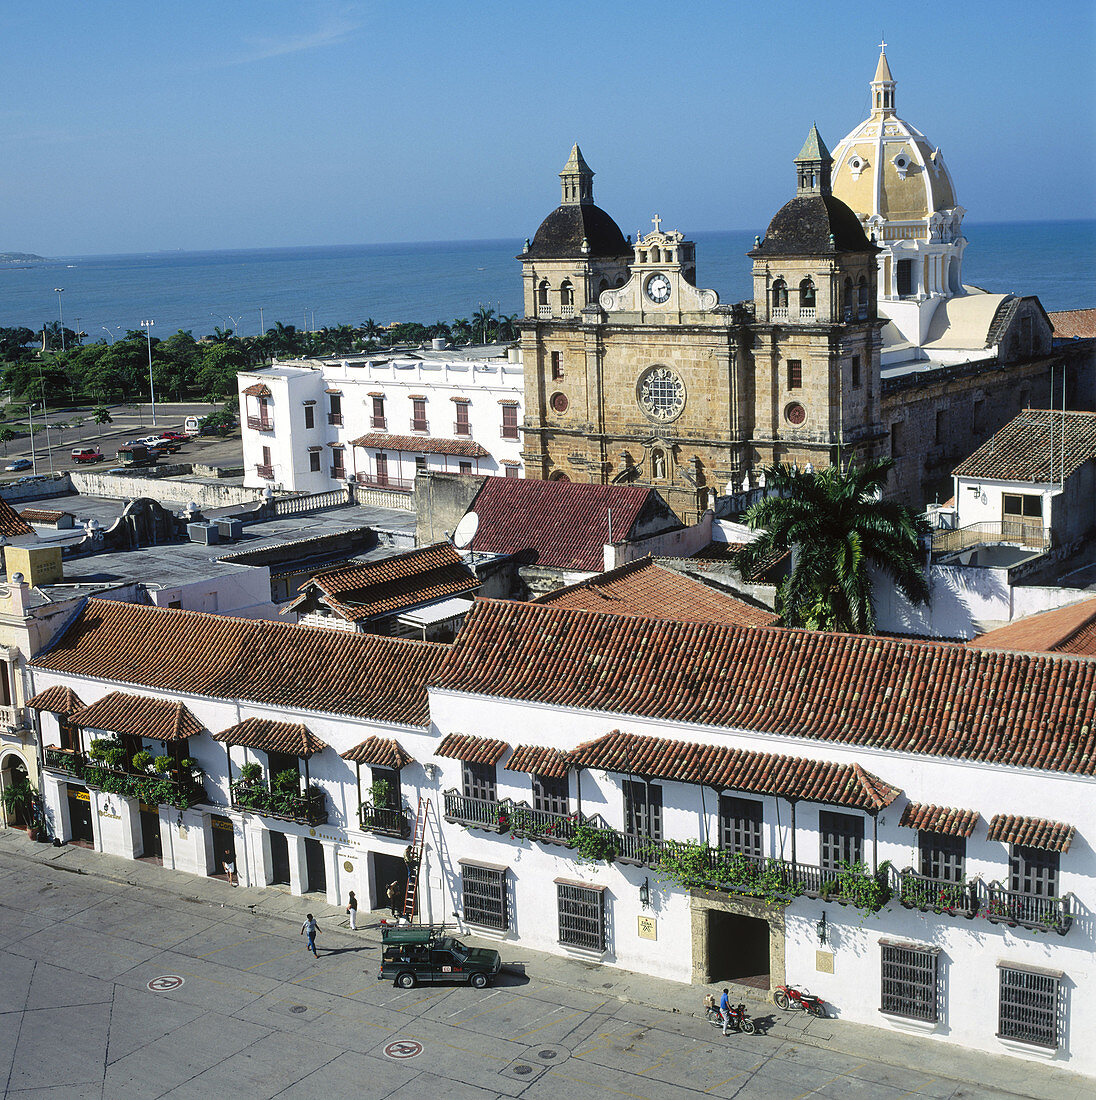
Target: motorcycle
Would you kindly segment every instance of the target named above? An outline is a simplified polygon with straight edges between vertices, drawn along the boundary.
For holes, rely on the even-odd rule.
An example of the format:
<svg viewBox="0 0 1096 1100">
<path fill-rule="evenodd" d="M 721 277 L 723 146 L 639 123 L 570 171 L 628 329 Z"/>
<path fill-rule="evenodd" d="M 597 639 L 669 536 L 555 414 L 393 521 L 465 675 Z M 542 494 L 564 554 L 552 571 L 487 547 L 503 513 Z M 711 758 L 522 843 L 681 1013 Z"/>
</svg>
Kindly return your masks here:
<svg viewBox="0 0 1096 1100">
<path fill-rule="evenodd" d="M 792 1007 L 800 1009 L 815 1017 L 826 1018 L 827 1014 L 825 1002 L 819 997 L 811 993 L 807 990 L 788 985 L 780 985 L 773 992 L 773 999 L 777 1006 L 783 1010 L 787 1010 Z"/>
<path fill-rule="evenodd" d="M 755 1030 L 754 1024 L 746 1012 L 746 1005 L 742 1003 L 731 1007 L 729 1025 L 737 1031 L 747 1034 L 753 1034 Z M 723 1020 L 716 998 L 710 994 L 704 997 L 705 1014 L 712 1026 L 723 1028 Z"/>
</svg>

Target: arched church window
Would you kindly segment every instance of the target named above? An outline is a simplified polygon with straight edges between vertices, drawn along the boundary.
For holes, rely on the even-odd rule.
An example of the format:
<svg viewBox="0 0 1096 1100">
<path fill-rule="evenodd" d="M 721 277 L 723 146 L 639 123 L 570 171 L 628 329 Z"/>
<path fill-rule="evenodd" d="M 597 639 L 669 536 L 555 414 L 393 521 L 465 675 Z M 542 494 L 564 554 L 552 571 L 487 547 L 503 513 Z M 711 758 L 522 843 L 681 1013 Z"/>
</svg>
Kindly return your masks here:
<svg viewBox="0 0 1096 1100">
<path fill-rule="evenodd" d="M 808 277 L 801 281 L 799 287 L 800 309 L 806 308 L 814 309 L 816 304 L 816 293 L 812 278 Z"/>
<path fill-rule="evenodd" d="M 843 284 L 842 306 L 846 320 L 851 320 L 853 310 L 855 306 L 854 295 L 854 285 L 851 277 L 846 277 Z"/>
<path fill-rule="evenodd" d="M 537 295 L 538 305 L 545 306 L 549 305 L 549 297 L 550 285 L 547 280 L 542 280 L 539 285 Z"/>
<path fill-rule="evenodd" d="M 567 279 L 561 286 L 560 290 L 561 296 L 561 305 L 566 306 L 573 306 L 574 302 L 574 292 L 572 283 Z"/>
<path fill-rule="evenodd" d="M 625 283 L 625 280 L 623 276 L 618 276 L 615 283 L 615 287 L 618 288 L 623 287 Z"/>
<path fill-rule="evenodd" d="M 866 318 L 868 307 L 868 285 L 865 276 L 860 275 L 857 286 L 857 304 L 859 317 L 862 319 Z"/>
<path fill-rule="evenodd" d="M 599 294 L 610 288 L 609 287 L 608 280 L 603 278 L 600 281 L 598 290 Z"/>
<path fill-rule="evenodd" d="M 661 263 L 661 253 L 659 248 L 656 246 L 650 250 L 650 261 L 653 263 Z"/>
<path fill-rule="evenodd" d="M 773 282 L 771 290 L 772 298 L 772 307 L 775 309 L 787 309 L 788 305 L 788 295 L 787 286 L 783 278 L 778 278 Z"/>
</svg>

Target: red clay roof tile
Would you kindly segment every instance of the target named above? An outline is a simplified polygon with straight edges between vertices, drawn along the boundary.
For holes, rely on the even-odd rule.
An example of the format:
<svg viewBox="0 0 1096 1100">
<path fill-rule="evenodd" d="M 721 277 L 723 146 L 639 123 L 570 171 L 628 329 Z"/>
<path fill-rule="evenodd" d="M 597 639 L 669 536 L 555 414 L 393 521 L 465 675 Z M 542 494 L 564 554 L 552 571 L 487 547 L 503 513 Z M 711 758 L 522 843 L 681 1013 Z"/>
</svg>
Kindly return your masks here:
<svg viewBox="0 0 1096 1100">
<path fill-rule="evenodd" d="M 719 591 L 701 582 L 658 566 L 648 556 L 576 584 L 547 594 L 535 602 L 563 609 L 594 611 L 680 621 L 749 626 L 774 624 L 779 618 L 771 612 L 757 608 L 735 597 Z"/>
<path fill-rule="evenodd" d="M 912 642 L 886 638 L 766 627 L 743 628 L 624 617 L 483 599 L 477 600 L 432 684 L 443 689 L 601 712 L 758 731 L 793 737 L 1084 774 L 1096 774 L 1096 662 L 1081 658 L 990 652 L 955 643 Z"/>
<path fill-rule="evenodd" d="M 488 477 L 470 507 L 479 515 L 479 527 L 473 543 L 475 549 L 498 554 L 526 554 L 538 565 L 600 573 L 604 567 L 604 544 L 625 539 L 645 510 L 666 506 L 655 490 L 643 487 Z"/>
<path fill-rule="evenodd" d="M 570 753 L 571 765 L 702 785 L 719 790 L 735 790 L 862 809 L 873 813 L 891 804 L 901 792 L 855 764 L 843 764 L 613 731 L 595 740 L 580 745 Z"/>
<path fill-rule="evenodd" d="M 6 500 L 0 497 L 0 535 L 10 538 L 34 534 L 33 528 L 16 511 Z"/>
<path fill-rule="evenodd" d="M 283 707 L 350 715 L 357 718 L 422 727 L 429 725 L 426 683 L 435 675 L 449 647 L 443 645 L 265 621 L 231 618 L 187 611 L 91 599 L 64 634 L 30 664 L 36 668 L 104 680 L 111 680 L 178 693 L 247 701 Z"/>
<path fill-rule="evenodd" d="M 308 758 L 321 752 L 327 747 L 326 743 L 314 735 L 302 723 L 285 723 L 257 717 L 250 717 L 231 727 L 213 734 L 213 739 L 227 744 L 249 747 L 268 752 L 288 753 L 303 758 Z"/>
<path fill-rule="evenodd" d="M 81 727 L 172 742 L 200 735 L 204 728 L 182 703 L 164 699 L 157 699 L 116 691 L 108 694 L 96 702 L 73 712 L 69 717 L 72 723 Z"/>
<path fill-rule="evenodd" d="M 904 809 L 898 825 L 922 831 L 967 838 L 972 835 L 979 816 L 977 811 L 956 809 L 910 802 Z"/>
<path fill-rule="evenodd" d="M 490 453 L 479 443 L 470 439 L 460 439 L 391 435 L 385 432 L 375 432 L 366 434 L 350 441 L 351 446 L 397 451 L 407 453 L 438 454 L 469 458 L 479 458 L 490 457 Z"/>
<path fill-rule="evenodd" d="M 256 383 L 245 388 L 242 393 L 246 396 L 271 396 L 271 389 L 264 383 Z"/>
<path fill-rule="evenodd" d="M 1086 339 L 1096 338 L 1096 308 L 1081 309 L 1049 312 L 1047 315 L 1053 327 L 1054 338 L 1067 339 L 1079 338 Z"/>
<path fill-rule="evenodd" d="M 1027 616 L 970 640 L 967 644 L 977 648 L 1015 650 L 1033 652 L 1057 652 L 1096 657 L 1096 597 L 1048 611 Z"/>
<path fill-rule="evenodd" d="M 510 747 L 506 742 L 488 738 L 457 734 L 449 734 L 443 739 L 434 753 L 435 756 L 457 759 L 471 763 L 496 764 Z"/>
<path fill-rule="evenodd" d="M 1053 851 L 1068 852 L 1075 832 L 1075 827 L 1064 823 L 1029 817 L 1005 815 L 996 815 L 990 820 L 989 839 L 1011 844 Z"/>
<path fill-rule="evenodd" d="M 1096 455 L 1096 413 L 1088 412 L 1028 409 L 1019 413 L 952 471 L 956 477 L 1041 483 L 1059 482 Z"/>
<path fill-rule="evenodd" d="M 71 715 L 74 711 L 83 708 L 84 704 L 77 694 L 69 687 L 61 685 L 55 685 L 36 694 L 26 702 L 26 707 L 66 716 Z"/>
<path fill-rule="evenodd" d="M 413 759 L 396 740 L 376 736 L 372 736 L 348 751 L 340 754 L 343 759 L 356 763 L 398 770 L 412 763 Z"/>
<path fill-rule="evenodd" d="M 556 748 L 529 745 L 517 747 L 505 766 L 510 771 L 542 775 L 553 778 L 561 778 L 567 775 L 570 769 L 569 755 Z"/>
</svg>

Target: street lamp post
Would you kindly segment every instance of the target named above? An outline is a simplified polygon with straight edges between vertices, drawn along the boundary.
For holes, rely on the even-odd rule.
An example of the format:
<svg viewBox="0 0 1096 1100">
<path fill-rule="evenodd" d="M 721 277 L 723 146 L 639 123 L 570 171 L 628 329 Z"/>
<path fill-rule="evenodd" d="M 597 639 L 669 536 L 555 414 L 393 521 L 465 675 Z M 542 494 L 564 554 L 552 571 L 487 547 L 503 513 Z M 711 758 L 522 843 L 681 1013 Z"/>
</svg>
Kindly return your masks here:
<svg viewBox="0 0 1096 1100">
<path fill-rule="evenodd" d="M 32 412 L 35 403 L 28 402 L 27 408 L 31 450 L 32 466 L 32 472 L 37 475 L 36 454 L 34 444 L 33 419 Z"/>
<path fill-rule="evenodd" d="M 115 342 L 115 338 L 113 334 L 110 329 L 105 326 L 101 326 L 102 330 L 106 332 L 110 338 L 111 345 Z"/>
<path fill-rule="evenodd" d="M 152 419 L 152 426 L 156 427 L 155 396 L 154 392 L 153 371 L 151 349 L 151 328 L 154 324 L 154 320 L 142 320 L 140 323 L 141 327 L 145 328 L 148 353 L 150 392 L 150 399 Z"/>
<path fill-rule="evenodd" d="M 58 295 L 60 330 L 61 347 L 62 353 L 65 349 L 62 301 L 61 296 L 63 292 L 64 288 L 53 288 Z"/>
</svg>

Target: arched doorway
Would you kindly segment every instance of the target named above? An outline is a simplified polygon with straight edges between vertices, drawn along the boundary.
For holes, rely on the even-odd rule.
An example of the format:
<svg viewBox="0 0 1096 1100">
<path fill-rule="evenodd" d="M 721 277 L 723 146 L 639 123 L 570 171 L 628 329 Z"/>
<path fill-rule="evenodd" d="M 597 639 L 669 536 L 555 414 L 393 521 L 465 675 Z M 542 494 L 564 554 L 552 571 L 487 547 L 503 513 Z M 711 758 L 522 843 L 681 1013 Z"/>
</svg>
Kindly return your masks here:
<svg viewBox="0 0 1096 1100">
<path fill-rule="evenodd" d="M 0 789 L 7 791 L 13 787 L 29 783 L 29 775 L 24 761 L 15 753 L 9 753 L 4 759 L 0 771 Z M 8 826 L 15 828 L 28 828 L 28 817 L 27 808 L 23 806 L 13 807 L 10 811 L 5 804 L 4 815 Z"/>
</svg>

